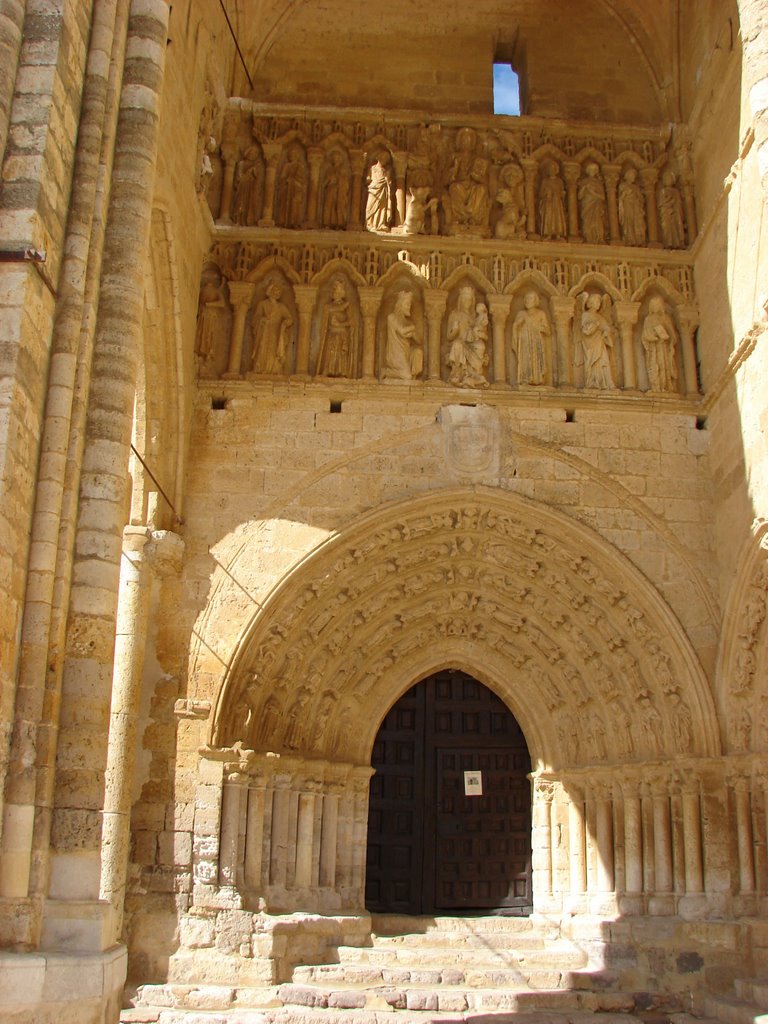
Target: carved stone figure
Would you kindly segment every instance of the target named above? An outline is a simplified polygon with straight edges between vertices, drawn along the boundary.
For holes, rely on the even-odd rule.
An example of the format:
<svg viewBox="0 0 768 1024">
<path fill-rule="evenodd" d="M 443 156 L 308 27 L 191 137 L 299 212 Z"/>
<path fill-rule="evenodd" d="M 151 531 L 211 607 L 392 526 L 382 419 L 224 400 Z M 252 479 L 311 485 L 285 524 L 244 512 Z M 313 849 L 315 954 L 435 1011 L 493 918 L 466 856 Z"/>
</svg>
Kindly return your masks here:
<svg viewBox="0 0 768 1024">
<path fill-rule="evenodd" d="M 305 708 L 312 694 L 310 687 L 302 686 L 298 691 L 295 699 L 286 713 L 286 725 L 283 743 L 287 749 L 298 749 L 301 745 L 306 723 Z"/>
<path fill-rule="evenodd" d="M 205 376 L 210 374 L 214 364 L 219 342 L 226 336 L 229 307 L 224 293 L 225 282 L 218 268 L 210 264 L 203 269 L 199 299 L 196 344 L 196 351 L 200 360 L 200 373 Z"/>
<path fill-rule="evenodd" d="M 303 221 L 307 189 L 307 171 L 303 153 L 301 147 L 297 144 L 289 147 L 286 159 L 281 168 L 276 209 L 276 223 L 283 227 L 296 228 L 300 227 Z"/>
<path fill-rule="evenodd" d="M 219 107 L 217 102 L 210 93 L 207 93 L 199 121 L 197 147 L 198 155 L 196 188 L 198 192 L 205 194 L 207 190 L 213 175 L 213 167 L 211 156 L 218 151 L 217 130 L 217 124 L 219 117 Z"/>
<path fill-rule="evenodd" d="M 395 229 L 404 234 L 417 234 L 424 231 L 428 214 L 430 218 L 430 233 L 435 234 L 437 229 L 436 220 L 436 214 L 438 203 L 437 198 L 428 199 L 430 189 L 426 186 L 414 186 L 409 190 L 405 221 L 401 228 Z"/>
<path fill-rule="evenodd" d="M 661 187 L 658 192 L 659 222 L 662 241 L 666 248 L 685 248 L 685 236 L 683 203 L 680 191 L 676 184 L 675 174 L 669 170 L 663 174 Z"/>
<path fill-rule="evenodd" d="M 389 231 L 392 221 L 392 178 L 390 166 L 391 160 L 389 153 L 385 150 L 381 150 L 369 169 L 367 182 L 368 190 L 365 218 L 366 228 L 371 231 Z"/>
<path fill-rule="evenodd" d="M 326 304 L 322 312 L 320 333 L 320 346 L 318 352 L 316 373 L 320 376 L 341 377 L 354 377 L 357 354 L 357 332 L 353 307 L 348 297 L 345 283 L 342 278 L 336 278 L 332 286 L 330 299 Z"/>
<path fill-rule="evenodd" d="M 471 286 L 465 286 L 460 290 L 456 307 L 449 316 L 447 330 L 447 339 L 450 347 L 446 363 L 450 369 L 450 384 L 461 387 L 488 387 L 489 383 L 483 372 L 488 363 L 487 343 L 488 337 L 488 311 L 484 303 L 475 303 L 475 292 Z"/>
<path fill-rule="evenodd" d="M 584 312 L 576 321 L 575 342 L 576 364 L 584 366 L 584 386 L 588 388 L 611 389 L 615 387 L 612 374 L 610 357 L 616 338 L 616 331 L 610 320 L 611 300 L 607 294 L 603 296 L 595 292 L 584 292 L 580 294 Z"/>
<path fill-rule="evenodd" d="M 413 321 L 412 314 L 413 292 L 403 290 L 397 296 L 394 308 L 387 318 L 387 333 L 384 357 L 383 376 L 388 379 L 410 380 L 419 376 L 423 369 L 423 357 L 422 340 Z"/>
<path fill-rule="evenodd" d="M 326 228 L 343 229 L 347 227 L 349 199 L 349 175 L 345 163 L 344 155 L 338 148 L 329 152 L 324 171 L 323 196 L 321 210 L 321 225 Z"/>
<path fill-rule="evenodd" d="M 532 290 L 526 293 L 524 300 L 524 309 L 517 314 L 513 324 L 512 343 L 517 362 L 517 384 L 539 385 L 545 383 L 546 365 L 546 350 L 551 334 L 551 326 L 549 318 L 545 311 L 540 308 L 540 299 L 538 293 Z"/>
<path fill-rule="evenodd" d="M 643 323 L 641 337 L 645 358 L 650 390 L 662 392 L 673 392 L 677 390 L 678 371 L 676 355 L 679 342 L 679 338 L 672 318 L 667 311 L 663 299 L 654 296 L 650 301 L 648 313 Z"/>
<path fill-rule="evenodd" d="M 255 225 L 261 216 L 263 169 L 258 148 L 252 145 L 245 152 L 236 169 L 235 188 L 232 206 L 232 222 L 239 225 Z"/>
<path fill-rule="evenodd" d="M 486 234 L 490 209 L 490 202 L 488 186 L 488 162 L 477 150 L 477 135 L 473 129 L 463 128 L 457 133 L 456 150 L 450 172 L 450 180 L 446 202 L 446 220 L 449 232 L 453 234 Z"/>
<path fill-rule="evenodd" d="M 539 226 L 542 239 L 564 239 L 567 235 L 565 207 L 565 186 L 560 175 L 558 162 L 553 159 L 546 164 L 544 175 L 540 185 L 539 196 Z"/>
<path fill-rule="evenodd" d="M 605 187 L 599 175 L 599 166 L 595 161 L 590 161 L 585 165 L 583 177 L 579 180 L 577 191 L 583 236 L 586 243 L 605 243 L 607 209 Z"/>
<path fill-rule="evenodd" d="M 526 238 L 526 210 L 523 171 L 517 163 L 510 163 L 501 169 L 500 178 L 500 186 L 496 195 L 496 202 L 500 203 L 502 208 L 501 215 L 495 226 L 495 237 L 502 239 Z"/>
<path fill-rule="evenodd" d="M 264 374 L 286 374 L 289 368 L 287 364 L 290 342 L 290 334 L 293 323 L 293 318 L 287 306 L 280 301 L 283 289 L 280 281 L 274 278 L 267 283 L 266 296 L 257 305 L 253 314 L 252 329 L 254 341 L 252 367 L 254 372 Z"/>
<path fill-rule="evenodd" d="M 623 241 L 628 245 L 638 246 L 646 244 L 646 220 L 644 199 L 642 190 L 637 181 L 637 170 L 630 166 L 625 171 L 621 182 L 618 188 L 618 213 Z"/>
</svg>

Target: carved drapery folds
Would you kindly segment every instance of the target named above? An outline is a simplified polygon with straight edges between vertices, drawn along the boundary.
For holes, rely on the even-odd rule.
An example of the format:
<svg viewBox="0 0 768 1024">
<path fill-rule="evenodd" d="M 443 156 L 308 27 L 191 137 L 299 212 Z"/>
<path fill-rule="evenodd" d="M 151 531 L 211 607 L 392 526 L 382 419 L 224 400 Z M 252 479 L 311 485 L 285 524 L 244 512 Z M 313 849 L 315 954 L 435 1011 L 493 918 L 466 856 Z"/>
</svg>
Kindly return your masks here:
<svg viewBox="0 0 768 1024">
<path fill-rule="evenodd" d="M 316 228 L 469 238 L 568 240 L 572 242 L 685 248 L 696 235 L 693 189 L 684 143 L 672 151 L 661 134 L 638 137 L 636 131 L 612 129 L 603 136 L 522 119 L 517 129 L 435 123 L 347 120 L 339 110 L 333 116 L 312 118 L 254 106 L 251 117 L 241 103 L 227 112 L 224 180 L 220 208 L 211 210 L 222 222 L 248 226 L 274 223 L 291 229 Z"/>
<path fill-rule="evenodd" d="M 196 347 L 201 378 L 311 377 L 317 379 L 379 379 L 390 383 L 440 379 L 459 388 L 515 387 L 582 388 L 597 391 L 620 390 L 675 395 L 696 393 L 697 387 L 694 331 L 697 323 L 689 268 L 684 265 L 637 264 L 540 259 L 509 253 L 474 258 L 453 252 L 373 249 L 367 246 L 323 246 L 220 241 L 208 255 L 201 276 Z"/>
</svg>

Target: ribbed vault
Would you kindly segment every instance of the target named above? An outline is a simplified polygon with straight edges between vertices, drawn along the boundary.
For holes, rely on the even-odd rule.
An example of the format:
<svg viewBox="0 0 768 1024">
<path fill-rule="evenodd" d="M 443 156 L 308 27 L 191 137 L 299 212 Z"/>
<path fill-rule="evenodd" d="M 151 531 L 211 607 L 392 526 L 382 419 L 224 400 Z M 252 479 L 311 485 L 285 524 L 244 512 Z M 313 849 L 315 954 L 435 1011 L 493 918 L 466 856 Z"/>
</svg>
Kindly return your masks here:
<svg viewBox="0 0 768 1024">
<path fill-rule="evenodd" d="M 346 531 L 321 545 L 278 585 L 255 618 L 224 683 L 213 724 L 212 743 L 366 763 L 380 720 L 390 706 L 415 680 L 442 667 L 463 668 L 494 689 L 517 716 L 538 766 L 556 768 L 717 753 L 719 742 L 712 699 L 698 661 L 677 620 L 652 586 L 625 558 L 589 530 L 530 500 L 489 490 L 466 489 L 434 493 L 366 515 Z"/>
</svg>

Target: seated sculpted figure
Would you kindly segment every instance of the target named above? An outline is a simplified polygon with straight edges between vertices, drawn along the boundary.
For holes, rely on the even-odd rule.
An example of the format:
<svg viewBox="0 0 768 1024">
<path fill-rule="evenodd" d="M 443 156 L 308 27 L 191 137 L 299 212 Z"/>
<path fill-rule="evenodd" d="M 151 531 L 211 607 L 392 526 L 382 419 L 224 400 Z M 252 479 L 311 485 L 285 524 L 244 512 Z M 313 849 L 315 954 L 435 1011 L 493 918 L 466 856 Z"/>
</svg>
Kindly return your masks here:
<svg viewBox="0 0 768 1024">
<path fill-rule="evenodd" d="M 459 129 L 456 142 L 457 147 L 451 167 L 446 208 L 446 219 L 450 233 L 487 234 L 490 209 L 490 200 L 488 186 L 488 161 L 476 151 L 476 133 L 471 128 Z"/>
<path fill-rule="evenodd" d="M 446 362 L 450 370 L 449 380 L 451 384 L 461 387 L 488 387 L 489 383 L 483 370 L 488 364 L 487 342 L 488 338 L 488 311 L 485 303 L 475 303 L 475 292 L 471 286 L 464 286 L 459 292 L 456 307 L 449 316 L 447 327 L 447 340 L 450 346 Z"/>
<path fill-rule="evenodd" d="M 422 341 L 412 317 L 413 292 L 403 290 L 397 296 L 394 308 L 387 318 L 387 332 L 382 374 L 384 378 L 399 380 L 411 380 L 419 376 L 423 369 L 423 356 Z"/>
<path fill-rule="evenodd" d="M 524 177 L 522 169 L 516 163 L 510 163 L 503 168 L 500 175 L 500 186 L 497 192 L 496 201 L 502 205 L 501 215 L 495 226 L 495 237 L 505 239 L 526 238 L 526 212 L 524 188 Z"/>
</svg>

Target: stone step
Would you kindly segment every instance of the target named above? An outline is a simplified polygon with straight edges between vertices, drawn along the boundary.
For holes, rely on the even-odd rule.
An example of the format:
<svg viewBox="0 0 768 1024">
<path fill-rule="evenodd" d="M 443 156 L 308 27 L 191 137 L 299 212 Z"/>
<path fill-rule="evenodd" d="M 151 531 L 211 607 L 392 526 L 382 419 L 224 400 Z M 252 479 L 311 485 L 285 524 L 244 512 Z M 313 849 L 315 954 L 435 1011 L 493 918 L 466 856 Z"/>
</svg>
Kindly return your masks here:
<svg viewBox="0 0 768 1024">
<path fill-rule="evenodd" d="M 364 965 L 380 967 L 400 967 L 407 966 L 428 968 L 472 965 L 499 968 L 508 967 L 512 968 L 524 964 L 528 966 L 557 966 L 563 969 L 575 969 L 585 966 L 587 961 L 584 952 L 577 947 L 564 943 L 552 944 L 546 947 L 529 949 L 513 947 L 484 949 L 480 947 L 450 948 L 413 947 L 409 945 L 390 947 L 338 947 L 338 964 L 351 966 Z"/>
<path fill-rule="evenodd" d="M 454 935 L 464 933 L 479 935 L 502 933 L 509 934 L 522 934 L 535 931 L 536 935 L 557 934 L 557 928 L 544 918 L 534 915 L 522 917 L 515 916 L 447 917 L 421 916 L 411 916 L 392 914 L 371 914 L 372 933 L 376 936 L 392 936 L 396 935 L 411 936 L 421 933 L 439 933 L 450 932 Z"/>
<path fill-rule="evenodd" d="M 140 985 L 130 999 L 132 1006 L 130 1012 L 142 1013 L 150 1006 L 155 1010 L 178 1009 L 210 1012 L 243 1010 L 260 1011 L 281 1006 L 276 987 L 236 987 L 229 985 L 188 985 L 176 983 Z M 137 1015 L 134 1019 L 140 1024 L 144 1019 Z"/>
<path fill-rule="evenodd" d="M 705 996 L 703 1002 L 703 1008 L 705 1016 L 713 1018 L 721 1024 L 768 1024 L 768 1007 L 764 1004 L 760 1007 L 749 1001 L 733 996 L 716 995 L 718 996 Z"/>
<path fill-rule="evenodd" d="M 753 1003 L 756 1007 L 760 1008 L 760 1013 L 768 1013 L 768 978 L 750 978 L 748 979 L 740 979 L 735 982 L 735 993 L 738 999 Z"/>
<path fill-rule="evenodd" d="M 369 962 L 311 965 L 294 968 L 292 981 L 299 983 L 319 984 L 368 985 L 392 984 L 399 985 L 435 985 L 439 984 L 462 985 L 473 988 L 501 985 L 520 989 L 548 987 L 550 979 L 555 979 L 553 987 L 559 987 L 561 978 L 568 979 L 572 971 L 584 966 L 584 955 L 576 949 L 570 956 L 562 955 L 540 960 L 510 957 L 503 963 L 493 963 L 479 958 L 476 964 L 461 956 L 453 956 L 448 964 L 445 957 L 431 961 L 414 957 L 405 962 Z"/>
<path fill-rule="evenodd" d="M 119 1018 L 120 1024 L 272 1024 L 265 1011 L 238 1009 L 222 1011 L 187 1010 L 182 1008 L 140 1007 L 122 1011 Z"/>
<path fill-rule="evenodd" d="M 634 996 L 626 993 L 591 992 L 567 990 L 515 991 L 499 988 L 469 990 L 446 985 L 417 988 L 401 988 L 389 986 L 373 986 L 357 988 L 324 987 L 287 984 L 280 987 L 280 996 L 285 1005 L 283 1010 L 268 1011 L 271 1020 L 279 1024 L 287 1020 L 286 1013 L 291 1010 L 304 1014 L 314 1011 L 329 1015 L 321 1018 L 331 1024 L 337 1012 L 390 1012 L 397 1009 L 399 1024 L 401 1010 L 428 1014 L 431 1021 L 436 1013 L 452 1014 L 499 1013 L 514 1015 L 521 1013 L 551 1011 L 568 1014 L 572 1024 L 577 1024 L 574 1014 L 601 1012 L 600 1024 L 608 1024 L 611 1014 L 621 1015 L 622 1024 L 627 1024 L 627 1014 L 635 1009 Z M 618 1024 L 614 1018 L 610 1024 Z"/>
<path fill-rule="evenodd" d="M 432 949 L 443 948 L 460 949 L 471 948 L 494 949 L 517 949 L 542 948 L 549 942 L 557 940 L 558 934 L 555 929 L 549 934 L 534 932 L 512 933 L 503 931 L 486 933 L 469 931 L 455 932 L 434 931 L 421 933 L 388 935 L 372 934 L 372 942 L 378 948 L 399 948 L 405 946 L 415 949 Z"/>
</svg>

